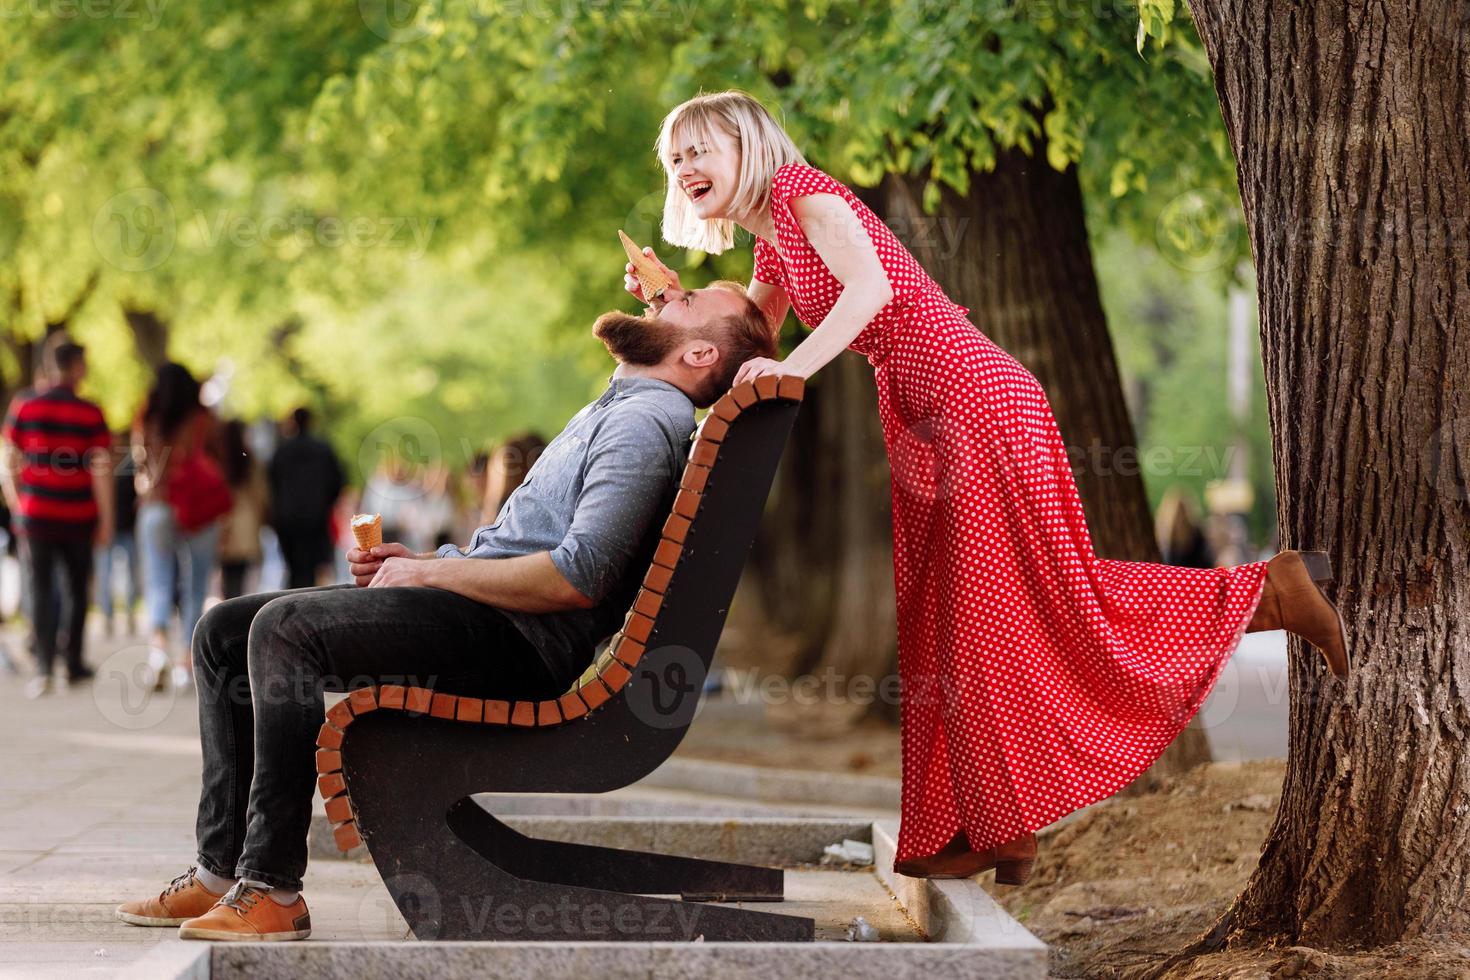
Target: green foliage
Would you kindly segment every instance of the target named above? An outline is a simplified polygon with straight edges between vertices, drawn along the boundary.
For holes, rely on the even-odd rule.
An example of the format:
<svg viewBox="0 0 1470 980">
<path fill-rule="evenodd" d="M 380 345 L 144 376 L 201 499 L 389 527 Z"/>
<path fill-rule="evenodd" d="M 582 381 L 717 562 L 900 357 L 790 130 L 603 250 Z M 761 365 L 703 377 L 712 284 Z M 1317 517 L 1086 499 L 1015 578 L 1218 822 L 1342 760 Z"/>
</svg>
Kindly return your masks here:
<svg viewBox="0 0 1470 980">
<path fill-rule="evenodd" d="M 928 174 L 925 202 L 932 208 L 943 183 L 959 190 L 1009 148 L 1044 152 L 1048 166 L 1079 165 L 1092 221 L 1194 256 L 1205 274 L 1226 277 L 1246 247 L 1231 223 L 1234 178 L 1204 60 L 1188 21 L 1171 22 L 1173 6 L 1147 1 L 1143 9 L 939 0 L 658 0 L 577 4 L 537 0 L 433 0 L 411 7 L 274 0 L 249 4 L 206 0 L 123 16 L 66 15 L 32 4 L 0 34 L 0 341 L 35 339 L 98 278 L 71 326 L 94 349 L 92 387 L 117 425 L 131 415 L 149 376 L 134 357 L 125 309 L 153 312 L 169 326 L 170 355 L 205 373 L 230 368 L 228 411 L 279 414 L 302 400 L 317 405 L 346 457 L 387 419 L 421 419 L 448 446 L 480 445 L 530 425 L 550 432 L 603 383 L 612 365 L 587 329 L 601 310 L 635 305 L 622 291 L 618 226 L 656 248 L 692 285 L 750 274 L 748 246 L 720 256 L 670 250 L 654 236 L 664 178 L 651 150 L 661 116 L 696 91 L 743 87 L 773 107 L 810 159 L 844 179 L 871 186 L 888 170 Z M 1140 18 L 1159 39 L 1143 61 L 1133 38 Z"/>
</svg>

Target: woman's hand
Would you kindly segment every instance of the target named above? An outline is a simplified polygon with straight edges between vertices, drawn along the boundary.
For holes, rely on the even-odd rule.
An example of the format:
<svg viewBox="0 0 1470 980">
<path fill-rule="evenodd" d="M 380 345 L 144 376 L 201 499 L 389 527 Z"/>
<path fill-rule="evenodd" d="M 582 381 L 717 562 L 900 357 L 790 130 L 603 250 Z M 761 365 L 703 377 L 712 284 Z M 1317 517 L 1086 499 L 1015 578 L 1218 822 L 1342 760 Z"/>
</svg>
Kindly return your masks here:
<svg viewBox="0 0 1470 980">
<path fill-rule="evenodd" d="M 789 366 L 786 362 L 763 357 L 756 357 L 743 362 L 734 379 L 732 386 L 760 377 L 769 375 L 806 377 L 802 373 Z"/>
<path fill-rule="evenodd" d="M 656 310 L 661 309 L 664 304 L 663 299 L 645 297 L 639 282 L 634 273 L 634 268 L 631 261 L 625 264 L 625 289 L 640 301 Z M 670 279 L 673 288 L 682 289 L 678 274 L 659 260 L 650 247 L 644 247 L 642 253 L 649 259 Z"/>
<path fill-rule="evenodd" d="M 416 557 L 406 546 L 395 542 L 376 546 L 369 551 L 358 548 L 352 548 L 347 551 L 346 556 L 350 570 L 356 584 L 361 587 L 368 586 L 388 558 L 398 557 L 412 559 Z"/>
</svg>

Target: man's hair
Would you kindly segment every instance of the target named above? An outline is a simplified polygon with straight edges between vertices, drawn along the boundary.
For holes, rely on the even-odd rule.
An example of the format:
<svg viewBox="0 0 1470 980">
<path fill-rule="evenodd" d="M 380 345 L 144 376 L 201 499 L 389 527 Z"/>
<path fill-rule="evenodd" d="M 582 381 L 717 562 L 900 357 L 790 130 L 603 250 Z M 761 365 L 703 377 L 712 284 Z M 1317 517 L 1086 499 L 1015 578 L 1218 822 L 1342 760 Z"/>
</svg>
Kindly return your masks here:
<svg viewBox="0 0 1470 980">
<path fill-rule="evenodd" d="M 313 419 L 313 412 L 308 408 L 303 406 L 293 410 L 291 417 L 296 430 L 300 434 L 304 434 L 308 432 L 311 426 Z"/>
<path fill-rule="evenodd" d="M 777 352 L 776 335 L 760 308 L 747 294 L 744 286 L 734 281 L 720 280 L 710 283 L 711 287 L 725 290 L 739 296 L 744 304 L 739 312 L 715 318 L 700 335 L 720 347 L 721 356 L 694 401 L 697 407 L 706 408 L 732 387 L 734 377 L 744 362 L 756 357 L 774 358 Z"/>
<path fill-rule="evenodd" d="M 66 332 L 60 331 L 49 336 L 44 343 L 42 361 L 44 370 L 57 377 L 63 376 L 84 359 L 84 347 L 74 342 Z"/>
</svg>

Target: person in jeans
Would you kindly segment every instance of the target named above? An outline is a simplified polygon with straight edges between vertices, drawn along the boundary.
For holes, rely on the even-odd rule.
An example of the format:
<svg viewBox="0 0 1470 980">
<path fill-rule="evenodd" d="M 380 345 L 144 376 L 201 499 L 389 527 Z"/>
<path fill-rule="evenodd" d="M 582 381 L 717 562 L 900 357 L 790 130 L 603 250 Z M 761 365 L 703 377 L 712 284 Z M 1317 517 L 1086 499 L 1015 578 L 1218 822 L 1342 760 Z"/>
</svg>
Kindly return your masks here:
<svg viewBox="0 0 1470 980">
<path fill-rule="evenodd" d="M 137 505 L 136 501 L 135 468 L 132 461 L 128 433 L 124 431 L 113 435 L 114 480 L 114 531 L 111 544 L 98 547 L 95 558 L 97 595 L 106 635 L 112 636 L 116 629 L 114 620 L 115 600 L 113 576 L 116 558 L 121 558 L 126 579 L 123 591 L 125 602 L 123 607 L 129 636 L 136 633 L 136 608 L 141 595 L 141 569 L 135 531 Z"/>
<path fill-rule="evenodd" d="M 391 682 L 482 698 L 533 700 L 561 695 L 591 662 L 597 645 L 620 625 L 652 555 L 687 459 L 695 406 L 707 407 L 725 392 L 742 362 L 774 352 L 774 339 L 761 312 L 736 283 L 717 283 L 707 289 L 666 291 L 667 303 L 654 315 L 602 314 L 592 329 L 618 363 L 602 395 L 579 411 L 546 449 L 491 524 L 477 528 L 468 544 L 416 555 L 397 542 L 347 553 L 356 583 L 251 595 L 220 603 L 204 615 L 194 641 L 204 778 L 196 824 L 197 862 L 156 896 L 119 906 L 117 917 L 137 925 L 178 926 L 181 938 L 241 940 L 306 938 L 311 924 L 301 890 L 315 781 L 314 744 L 325 713 L 322 692 Z"/>
<path fill-rule="evenodd" d="M 149 667 L 160 687 L 169 679 L 176 689 L 187 688 L 191 682 L 189 650 L 215 560 L 219 530 L 218 519 L 187 532 L 181 528 L 166 492 L 171 467 L 200 447 L 218 458 L 218 433 L 213 414 L 200 402 L 200 384 L 184 366 L 170 362 L 159 368 L 156 381 L 132 427 L 132 440 L 138 464 L 138 494 L 137 535 L 143 554 L 144 592 L 150 636 Z M 178 658 L 170 657 L 168 633 L 176 600 L 176 583 L 183 644 Z"/>
<path fill-rule="evenodd" d="M 40 390 L 20 392 L 10 405 L 3 426 L 4 453 L 3 482 L 5 495 L 15 515 L 23 564 L 31 590 L 30 605 L 37 672 L 27 685 L 27 697 L 40 697 L 51 690 L 59 636 L 65 639 L 64 661 L 68 681 L 73 682 L 92 676 L 83 659 L 82 647 L 94 548 L 110 543 L 113 525 L 111 439 L 101 408 L 75 393 L 87 370 L 84 348 L 61 331 L 47 338 L 41 357 L 45 380 Z M 57 603 L 58 568 L 64 581 L 63 602 Z"/>
</svg>

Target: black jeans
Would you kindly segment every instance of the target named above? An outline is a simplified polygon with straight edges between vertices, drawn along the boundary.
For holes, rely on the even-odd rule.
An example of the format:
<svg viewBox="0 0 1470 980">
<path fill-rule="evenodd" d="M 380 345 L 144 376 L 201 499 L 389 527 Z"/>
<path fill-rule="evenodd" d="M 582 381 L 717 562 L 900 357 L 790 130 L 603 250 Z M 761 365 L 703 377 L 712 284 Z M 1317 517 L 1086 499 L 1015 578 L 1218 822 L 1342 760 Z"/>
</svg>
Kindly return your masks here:
<svg viewBox="0 0 1470 980">
<path fill-rule="evenodd" d="M 82 649 L 93 557 L 92 526 L 88 525 L 80 536 L 57 540 L 25 536 L 21 537 L 21 555 L 27 567 L 28 583 L 31 590 L 29 609 L 33 625 L 38 675 L 49 676 L 53 668 L 58 646 L 58 634 L 65 636 L 64 663 L 69 674 L 75 675 L 83 668 Z M 59 565 L 66 584 L 61 591 L 61 604 L 57 602 L 57 571 Z"/>
<path fill-rule="evenodd" d="M 323 690 L 341 691 L 383 683 L 425 687 L 472 697 L 533 700 L 560 696 L 575 678 L 554 676 L 539 653 L 498 609 L 444 590 L 429 588 L 368 588 L 342 585 L 247 595 L 219 603 L 204 614 L 195 631 L 193 648 L 203 754 L 203 782 L 196 827 L 199 865 L 220 876 L 247 878 L 285 889 L 299 889 L 306 866 L 312 797 L 316 785 L 315 740 L 324 719 Z"/>
</svg>

